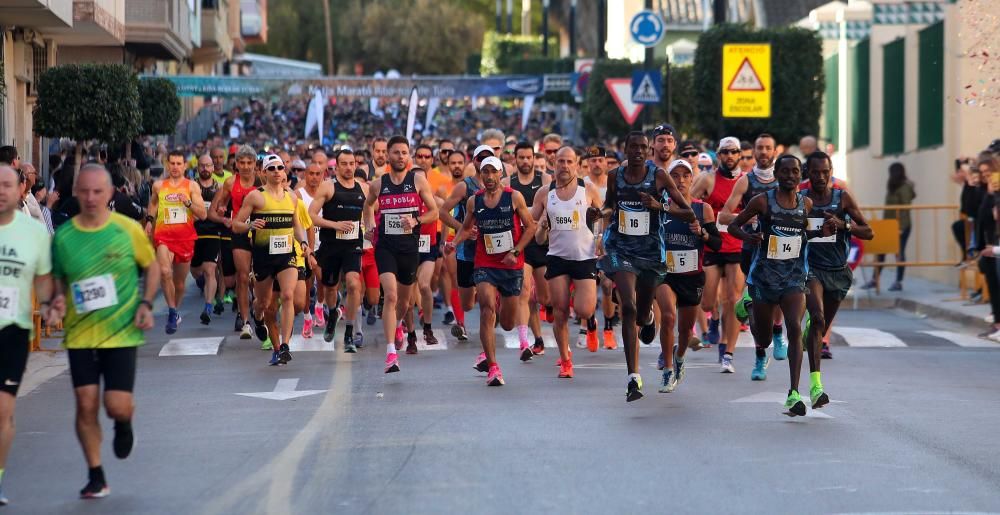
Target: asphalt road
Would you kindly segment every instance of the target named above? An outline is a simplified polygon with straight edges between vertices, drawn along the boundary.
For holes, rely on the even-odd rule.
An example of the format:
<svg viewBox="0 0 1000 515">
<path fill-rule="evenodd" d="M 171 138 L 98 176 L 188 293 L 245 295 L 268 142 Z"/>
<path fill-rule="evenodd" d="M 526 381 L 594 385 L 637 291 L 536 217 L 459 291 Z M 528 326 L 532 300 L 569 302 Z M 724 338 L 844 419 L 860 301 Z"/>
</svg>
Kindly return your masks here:
<svg viewBox="0 0 1000 515">
<path fill-rule="evenodd" d="M 181 332 L 168 338 L 162 331 L 163 314 L 140 352 L 135 425 L 140 444 L 128 460 L 115 460 L 110 449 L 111 423 L 105 419 L 105 471 L 113 494 L 106 499 L 81 502 L 76 494 L 86 481 L 86 468 L 73 431 L 73 400 L 68 372 L 58 373 L 18 400 L 16 437 L 2 485 L 13 504 L 0 509 L 3 513 L 667 513 L 883 513 L 1000 512 L 1000 447 L 993 442 L 1000 416 L 996 370 L 1000 367 L 1000 345 L 980 340 L 958 328 L 892 311 L 844 311 L 837 321 L 833 360 L 823 362 L 824 383 L 834 403 L 803 418 L 790 419 L 780 412 L 788 385 L 787 362 L 772 362 L 766 382 L 749 381 L 752 353 L 745 336 L 736 356 L 737 374 L 719 374 L 714 349 L 688 354 L 686 380 L 672 394 L 659 394 L 655 347 L 641 350 L 646 398 L 630 404 L 624 401 L 625 371 L 622 351 L 575 352 L 575 379 L 556 379 L 555 349 L 523 365 L 512 348 L 499 352 L 507 386 L 489 389 L 471 366 L 479 350 L 475 314 L 470 314 L 471 341 L 460 345 L 449 334 L 440 348 L 401 358 L 401 373 L 384 375 L 380 325 L 365 328 L 367 345 L 356 355 L 322 347 L 319 330 L 307 352 L 297 340 L 289 366 L 269 368 L 256 340 L 238 340 L 229 311 L 206 328 L 197 323 L 198 300 L 188 295 Z M 803 394 L 808 392 L 808 370 L 803 370 Z"/>
</svg>

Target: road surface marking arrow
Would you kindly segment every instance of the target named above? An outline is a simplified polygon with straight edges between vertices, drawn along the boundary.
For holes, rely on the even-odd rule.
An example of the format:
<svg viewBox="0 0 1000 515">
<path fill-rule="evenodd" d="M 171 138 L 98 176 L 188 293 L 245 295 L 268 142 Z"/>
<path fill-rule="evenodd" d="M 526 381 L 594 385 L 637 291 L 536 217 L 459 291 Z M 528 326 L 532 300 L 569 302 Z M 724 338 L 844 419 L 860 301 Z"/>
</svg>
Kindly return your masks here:
<svg viewBox="0 0 1000 515">
<path fill-rule="evenodd" d="M 297 391 L 296 388 L 300 378 L 291 378 L 289 379 L 279 379 L 273 391 L 269 392 L 243 393 L 235 393 L 238 395 L 273 400 L 288 400 L 317 394 L 327 392 L 327 390 L 307 390 Z"/>
<path fill-rule="evenodd" d="M 786 398 L 786 394 L 779 392 L 762 392 L 730 401 L 732 403 L 763 403 L 783 405 Z M 819 410 L 808 409 L 806 413 L 806 417 L 821 418 L 835 418 L 830 415 Z M 809 397 L 804 397 L 803 400 L 808 406 Z M 844 403 L 844 401 L 831 401 L 831 403 Z"/>
</svg>

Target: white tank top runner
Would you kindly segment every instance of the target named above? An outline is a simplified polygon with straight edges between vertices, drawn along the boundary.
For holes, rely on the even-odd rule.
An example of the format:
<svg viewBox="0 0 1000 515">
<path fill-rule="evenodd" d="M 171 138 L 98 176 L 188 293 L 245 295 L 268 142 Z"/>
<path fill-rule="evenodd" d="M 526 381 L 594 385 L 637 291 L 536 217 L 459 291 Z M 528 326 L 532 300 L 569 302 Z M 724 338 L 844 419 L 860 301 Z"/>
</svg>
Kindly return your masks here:
<svg viewBox="0 0 1000 515">
<path fill-rule="evenodd" d="M 546 210 L 550 226 L 548 255 L 559 257 L 566 260 L 579 261 L 595 259 L 595 243 L 593 231 L 586 224 L 586 214 L 588 205 L 586 188 L 577 185 L 575 195 L 568 201 L 560 200 L 554 188 L 550 190 L 547 197 Z"/>
<path fill-rule="evenodd" d="M 598 189 L 601 206 L 605 202 L 607 189 L 607 184 L 603 187 L 599 186 L 591 180 L 590 175 L 583 178 L 585 184 L 592 184 Z"/>
</svg>

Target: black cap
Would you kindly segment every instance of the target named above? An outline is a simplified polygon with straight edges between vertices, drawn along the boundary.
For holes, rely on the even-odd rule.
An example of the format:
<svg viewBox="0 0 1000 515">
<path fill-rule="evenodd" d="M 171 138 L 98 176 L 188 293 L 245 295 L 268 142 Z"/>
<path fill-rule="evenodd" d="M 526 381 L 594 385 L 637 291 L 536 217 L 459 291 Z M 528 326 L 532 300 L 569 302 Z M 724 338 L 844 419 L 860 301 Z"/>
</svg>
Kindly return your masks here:
<svg viewBox="0 0 1000 515">
<path fill-rule="evenodd" d="M 672 125 L 668 123 L 664 123 L 655 127 L 652 131 L 652 135 L 654 138 L 660 135 L 667 135 L 676 136 L 676 132 Z"/>
<path fill-rule="evenodd" d="M 593 145 L 586 148 L 586 158 L 592 158 L 605 157 L 606 153 L 604 148 L 596 145 Z"/>
<path fill-rule="evenodd" d="M 605 153 L 605 157 L 608 158 L 612 158 L 616 160 L 621 161 L 621 159 L 619 156 L 618 152 L 614 151 L 615 150 L 608 149 Z"/>
<path fill-rule="evenodd" d="M 992 141 L 988 147 L 988 150 L 992 153 L 1000 153 L 1000 139 L 996 139 Z"/>
</svg>

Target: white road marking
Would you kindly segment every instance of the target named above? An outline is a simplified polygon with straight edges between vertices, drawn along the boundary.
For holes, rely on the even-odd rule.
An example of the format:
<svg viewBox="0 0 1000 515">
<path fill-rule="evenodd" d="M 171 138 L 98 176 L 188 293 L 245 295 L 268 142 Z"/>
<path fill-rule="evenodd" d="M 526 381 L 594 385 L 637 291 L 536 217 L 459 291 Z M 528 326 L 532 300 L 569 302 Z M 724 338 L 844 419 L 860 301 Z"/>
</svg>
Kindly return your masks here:
<svg viewBox="0 0 1000 515">
<path fill-rule="evenodd" d="M 856 327 L 850 327 L 838 326 L 835 324 L 833 328 L 833 332 L 842 336 L 848 345 L 854 347 L 880 347 L 884 348 L 895 347 L 905 347 L 908 345 L 893 334 L 876 329 Z"/>
<path fill-rule="evenodd" d="M 762 392 L 730 401 L 732 403 L 761 403 L 783 405 L 786 399 L 786 394 L 779 392 Z M 807 409 L 805 417 L 833 419 L 834 417 L 822 411 L 809 408 L 809 401 L 808 397 L 803 397 L 803 402 L 807 404 Z"/>
<path fill-rule="evenodd" d="M 273 400 L 286 400 L 313 395 L 326 392 L 328 390 L 309 390 L 297 391 L 296 388 L 300 378 L 287 378 L 278 380 L 273 391 L 269 392 L 239 393 L 235 395 Z"/>
<path fill-rule="evenodd" d="M 934 330 L 924 330 L 919 332 L 947 340 L 957 345 L 964 347 L 976 347 L 995 348 L 1000 349 L 1000 344 L 990 340 L 980 338 L 970 335 L 948 331 Z"/>
<path fill-rule="evenodd" d="M 161 349 L 158 355 L 161 357 L 168 356 L 185 356 L 208 355 L 217 355 L 219 347 L 223 341 L 223 337 L 212 337 L 208 338 L 195 338 L 173 339 L 169 340 Z"/>
</svg>

